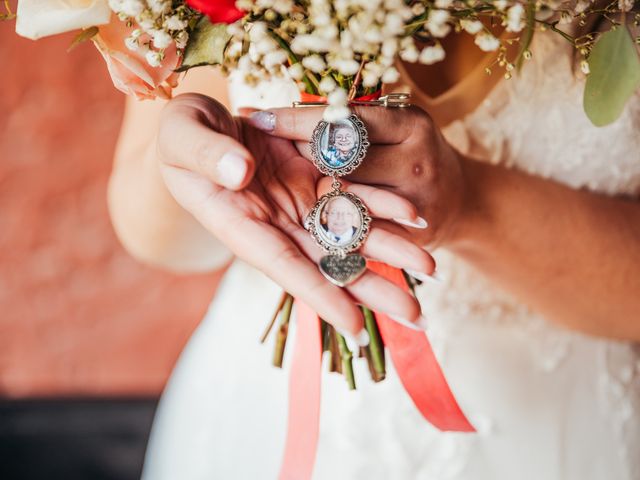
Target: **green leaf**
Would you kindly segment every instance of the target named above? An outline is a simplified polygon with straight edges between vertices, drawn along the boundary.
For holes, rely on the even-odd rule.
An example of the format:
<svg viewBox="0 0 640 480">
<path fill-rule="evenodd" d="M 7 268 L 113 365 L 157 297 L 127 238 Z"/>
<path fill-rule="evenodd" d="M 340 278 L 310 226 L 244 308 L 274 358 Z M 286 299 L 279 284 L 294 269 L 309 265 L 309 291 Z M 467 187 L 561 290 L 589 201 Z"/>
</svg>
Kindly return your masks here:
<svg viewBox="0 0 640 480">
<path fill-rule="evenodd" d="M 640 85 L 640 59 L 632 37 L 626 26 L 619 26 L 601 35 L 594 46 L 589 58 L 590 73 L 587 78 L 584 94 L 584 109 L 588 117 L 595 126 L 603 126 L 614 122 L 621 114 L 628 99 Z"/>
<path fill-rule="evenodd" d="M 67 49 L 67 52 L 70 52 L 80 44 L 94 37 L 99 31 L 98 26 L 93 26 L 83 30 L 77 34 Z"/>
<path fill-rule="evenodd" d="M 176 71 L 181 72 L 197 66 L 222 64 L 225 49 L 231 36 L 227 31 L 227 25 L 223 23 L 213 24 L 209 21 L 208 17 L 203 16 L 198 22 L 190 35 L 189 41 L 185 49 L 183 61 L 181 65 Z"/>
</svg>

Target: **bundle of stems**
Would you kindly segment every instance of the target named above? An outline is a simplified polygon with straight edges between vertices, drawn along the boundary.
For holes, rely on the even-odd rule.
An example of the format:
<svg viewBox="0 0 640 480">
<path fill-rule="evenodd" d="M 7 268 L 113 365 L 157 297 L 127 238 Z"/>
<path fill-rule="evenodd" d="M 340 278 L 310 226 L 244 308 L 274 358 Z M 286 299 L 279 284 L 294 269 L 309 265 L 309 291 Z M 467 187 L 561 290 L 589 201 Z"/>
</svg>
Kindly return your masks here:
<svg viewBox="0 0 640 480">
<path fill-rule="evenodd" d="M 330 358 L 328 364 L 328 371 L 343 375 L 350 389 L 356 389 L 356 384 L 353 366 L 353 359 L 355 352 L 351 351 L 344 337 L 329 323 L 320 318 L 322 346 L 322 353 L 328 352 Z M 375 383 L 384 380 L 386 373 L 384 344 L 373 312 L 365 306 L 360 306 L 364 319 L 364 325 L 369 335 L 369 344 L 364 347 L 359 347 L 358 358 L 364 358 L 367 363 L 371 378 Z M 277 322 L 278 326 L 275 332 L 276 336 L 272 360 L 272 364 L 278 368 L 282 368 L 294 298 L 288 292 L 283 292 L 276 309 L 260 340 L 263 344 Z M 405 277 L 412 292 L 419 281 L 409 276 L 405 272 Z"/>
</svg>

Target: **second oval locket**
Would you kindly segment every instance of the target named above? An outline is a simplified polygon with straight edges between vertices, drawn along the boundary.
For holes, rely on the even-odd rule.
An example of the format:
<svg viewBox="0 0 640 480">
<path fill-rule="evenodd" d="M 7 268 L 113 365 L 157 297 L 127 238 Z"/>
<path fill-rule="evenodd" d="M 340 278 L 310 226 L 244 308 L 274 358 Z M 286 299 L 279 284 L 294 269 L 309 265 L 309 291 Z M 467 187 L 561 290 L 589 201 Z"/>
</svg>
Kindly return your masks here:
<svg viewBox="0 0 640 480">
<path fill-rule="evenodd" d="M 324 121 L 320 121 L 314 130 L 310 143 L 314 164 L 323 174 L 336 177 L 346 175 L 354 171 L 362 162 L 370 145 L 365 124 L 353 113 L 348 118 L 331 123 Z"/>
<path fill-rule="evenodd" d="M 305 227 L 314 237 L 316 241 L 328 254 L 345 254 L 356 250 L 362 245 L 368 234 L 371 220 L 367 208 L 359 197 L 351 193 L 338 190 L 334 190 L 321 197 L 314 206 L 306 220 Z"/>
</svg>

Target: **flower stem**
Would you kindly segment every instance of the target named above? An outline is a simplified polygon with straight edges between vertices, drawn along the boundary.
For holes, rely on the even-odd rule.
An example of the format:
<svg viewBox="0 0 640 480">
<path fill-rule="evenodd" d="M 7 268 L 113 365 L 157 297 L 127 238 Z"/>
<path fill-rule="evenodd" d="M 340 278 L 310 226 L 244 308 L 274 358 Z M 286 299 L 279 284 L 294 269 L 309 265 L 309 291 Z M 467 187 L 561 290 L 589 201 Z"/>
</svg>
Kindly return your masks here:
<svg viewBox="0 0 640 480">
<path fill-rule="evenodd" d="M 289 322 L 293 303 L 293 298 L 291 295 L 287 295 L 282 311 L 280 321 L 280 325 L 277 333 L 273 361 L 273 365 L 281 369 L 287 339 Z"/>
<path fill-rule="evenodd" d="M 329 329 L 329 344 L 330 358 L 329 371 L 332 372 L 342 373 L 342 366 L 340 360 L 340 355 L 338 341 L 336 337 L 337 334 L 334 328 L 330 324 Z"/>
<path fill-rule="evenodd" d="M 342 365 L 344 374 L 348 383 L 350 389 L 355 391 L 356 387 L 353 369 L 352 360 L 353 354 L 349 349 L 346 342 L 345 338 L 340 334 L 336 334 L 338 342 L 340 352 L 340 356 L 342 360 Z"/>
<path fill-rule="evenodd" d="M 374 316 L 372 311 L 366 307 L 361 306 L 364 315 L 365 325 L 370 338 L 370 342 L 367 348 L 370 354 L 374 370 L 381 381 L 386 375 L 384 347 L 380 333 Z"/>
<path fill-rule="evenodd" d="M 277 307 L 274 312 L 271 319 L 264 332 L 260 340 L 260 343 L 264 343 L 268 335 L 273 327 L 278 316 L 283 307 L 288 296 L 291 296 L 285 291 L 283 291 Z"/>
</svg>

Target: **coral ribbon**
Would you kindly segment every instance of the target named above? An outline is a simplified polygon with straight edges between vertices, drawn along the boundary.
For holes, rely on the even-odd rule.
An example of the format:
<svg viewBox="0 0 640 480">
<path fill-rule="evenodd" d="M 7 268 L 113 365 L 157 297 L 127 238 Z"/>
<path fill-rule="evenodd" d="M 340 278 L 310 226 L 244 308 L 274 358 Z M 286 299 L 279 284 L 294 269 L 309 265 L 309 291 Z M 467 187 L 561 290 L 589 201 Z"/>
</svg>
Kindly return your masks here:
<svg viewBox="0 0 640 480">
<path fill-rule="evenodd" d="M 321 369 L 322 353 L 321 325 L 318 315 L 304 303 L 296 298 L 296 333 L 294 354 L 292 360 L 289 384 L 288 426 L 284 456 L 279 477 L 280 480 L 298 480 L 311 479 L 316 455 L 319 429 Z"/>
<path fill-rule="evenodd" d="M 375 311 L 375 315 L 383 341 L 390 354 L 394 366 L 405 389 L 424 418 L 440 430 L 447 431 L 474 432 L 475 430 L 463 413 L 450 389 L 425 333 L 410 329 L 392 320 L 385 315 Z M 407 291 L 409 288 L 401 270 L 380 262 L 368 261 L 367 267 Z"/>
<path fill-rule="evenodd" d="M 318 315 L 304 303 L 296 299 L 296 331 L 295 348 L 289 382 L 289 402 L 287 440 L 279 480 L 310 480 L 312 476 L 317 448 L 319 428 L 322 345 L 320 322 Z M 406 391 L 424 418 L 437 428 L 443 431 L 476 432 L 465 416 L 451 391 L 425 334 L 402 325 L 375 311 L 376 319 L 386 348 L 389 352 L 396 371 Z M 408 286 L 401 270 L 379 262 L 368 261 L 367 267 L 407 291 Z"/>
</svg>

